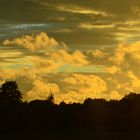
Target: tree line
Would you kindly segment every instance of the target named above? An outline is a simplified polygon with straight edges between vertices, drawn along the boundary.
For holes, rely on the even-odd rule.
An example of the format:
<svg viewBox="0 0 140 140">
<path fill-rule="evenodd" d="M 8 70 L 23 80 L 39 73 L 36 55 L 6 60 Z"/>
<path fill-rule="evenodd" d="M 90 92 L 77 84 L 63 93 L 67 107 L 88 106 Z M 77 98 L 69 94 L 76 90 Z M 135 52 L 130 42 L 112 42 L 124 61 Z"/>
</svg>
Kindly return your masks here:
<svg viewBox="0 0 140 140">
<path fill-rule="evenodd" d="M 11 133 L 17 134 L 16 136 L 20 134 L 27 134 L 31 136 L 37 135 L 37 134 L 43 138 L 48 137 L 52 139 L 56 139 L 58 140 L 61 136 L 61 139 L 90 139 L 88 138 L 97 139 L 118 139 L 122 140 L 135 138 L 138 137 L 140 138 L 140 95 L 135 93 L 131 93 L 119 101 L 113 100 L 107 101 L 104 99 L 86 99 L 83 104 L 77 103 L 67 104 L 64 102 L 62 102 L 58 105 L 53 102 L 53 97 L 54 96 L 50 95 L 47 100 L 39 101 L 41 100 L 35 100 L 28 103 L 22 101 L 22 94 L 18 88 L 17 82 L 13 81 L 6 81 L 0 88 L 0 134 Z"/>
</svg>

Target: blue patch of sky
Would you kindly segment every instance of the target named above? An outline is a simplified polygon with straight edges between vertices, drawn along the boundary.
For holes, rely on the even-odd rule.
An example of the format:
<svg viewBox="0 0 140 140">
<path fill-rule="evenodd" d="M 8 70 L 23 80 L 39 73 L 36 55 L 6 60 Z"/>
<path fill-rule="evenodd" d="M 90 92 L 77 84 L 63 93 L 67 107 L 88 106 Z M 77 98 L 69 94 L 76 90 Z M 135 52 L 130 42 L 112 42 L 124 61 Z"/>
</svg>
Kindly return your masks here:
<svg viewBox="0 0 140 140">
<path fill-rule="evenodd" d="M 17 69 L 25 67 L 32 68 L 33 66 L 33 64 L 10 64 L 12 65 L 0 66 L 0 68 L 14 69 Z"/>
<path fill-rule="evenodd" d="M 101 73 L 105 72 L 105 66 L 101 66 L 103 65 L 99 66 L 95 65 L 85 66 L 79 66 L 67 64 L 62 65 L 64 66 L 58 67 L 60 68 L 55 71 L 58 72 L 65 72 L 65 73 L 69 72 L 67 73 L 72 72 L 87 73 Z"/>
<path fill-rule="evenodd" d="M 9 23 L 9 28 L 12 29 L 26 29 L 40 27 L 50 27 L 50 25 L 48 24 L 24 24 L 10 25 Z"/>
<path fill-rule="evenodd" d="M 69 47 L 70 50 L 75 50 L 75 48 L 78 48 L 82 51 L 93 50 L 98 49 L 103 50 L 107 48 L 112 48 L 116 47 L 116 44 L 108 45 L 94 45 L 96 44 L 92 45 L 94 44 L 89 45 L 85 44 L 69 44 L 70 49 Z"/>
<path fill-rule="evenodd" d="M 59 24 L 55 23 L 41 23 L 39 24 L 5 24 L 0 26 L 0 34 L 3 36 L 0 36 L 0 39 L 9 38 L 13 37 L 20 36 L 27 34 L 36 34 L 42 32 L 52 32 L 52 30 L 58 30 L 62 28 Z"/>
</svg>

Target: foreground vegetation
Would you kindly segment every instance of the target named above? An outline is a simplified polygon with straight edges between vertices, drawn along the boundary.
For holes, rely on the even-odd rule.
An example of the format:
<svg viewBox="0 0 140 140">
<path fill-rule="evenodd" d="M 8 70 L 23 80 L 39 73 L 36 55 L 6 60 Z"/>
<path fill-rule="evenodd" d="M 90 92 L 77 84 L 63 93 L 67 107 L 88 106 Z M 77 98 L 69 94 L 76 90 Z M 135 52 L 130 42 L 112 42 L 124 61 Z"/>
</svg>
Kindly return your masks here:
<svg viewBox="0 0 140 140">
<path fill-rule="evenodd" d="M 63 102 L 59 105 L 54 104 L 52 95 L 46 100 L 42 101 L 36 100 L 29 103 L 25 102 L 22 102 L 22 95 L 18 88 L 17 84 L 13 81 L 10 81 L 3 84 L 0 89 L 0 138 L 4 134 L 11 136 L 11 134 L 15 134 L 15 138 L 20 135 L 20 139 L 25 139 L 26 135 L 31 137 L 35 136 L 33 139 L 37 138 L 41 136 L 41 139 L 45 138 L 52 139 L 75 139 L 73 138 L 80 139 L 90 139 L 88 138 L 97 139 L 123 139 L 121 140 L 140 138 L 140 95 L 138 94 L 132 93 L 124 97 L 122 100 L 118 101 L 113 100 L 109 101 L 102 99 L 96 99 L 94 100 L 90 99 L 86 99 L 83 104 L 74 103 L 72 104 L 67 104 Z"/>
</svg>

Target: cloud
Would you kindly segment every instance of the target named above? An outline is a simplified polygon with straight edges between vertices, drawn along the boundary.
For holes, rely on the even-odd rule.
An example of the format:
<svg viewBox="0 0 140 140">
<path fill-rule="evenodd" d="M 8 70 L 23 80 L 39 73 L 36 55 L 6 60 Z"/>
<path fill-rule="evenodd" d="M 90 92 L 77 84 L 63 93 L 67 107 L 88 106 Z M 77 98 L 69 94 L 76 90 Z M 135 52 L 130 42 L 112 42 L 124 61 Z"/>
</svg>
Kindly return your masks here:
<svg viewBox="0 0 140 140">
<path fill-rule="evenodd" d="M 47 99 L 50 94 L 54 94 L 54 95 L 60 92 L 60 90 L 57 84 L 53 83 L 47 83 L 41 79 L 38 79 L 34 80 L 32 84 L 33 84 L 33 88 L 25 94 L 24 99 L 25 100 L 31 101 L 32 100 L 38 100 L 36 99 L 40 100 L 44 100 Z"/>
<path fill-rule="evenodd" d="M 72 64 L 81 65 L 87 65 L 89 63 L 86 58 L 86 57 L 81 51 L 77 50 L 75 51 L 71 54 L 64 50 L 60 50 L 52 54 L 52 59 L 54 59 L 54 60 L 59 62 L 60 61 L 64 63 Z"/>
<path fill-rule="evenodd" d="M 61 29 L 54 32 L 56 33 L 71 33 L 73 31 L 71 29 L 65 28 L 67 29 Z"/>
<path fill-rule="evenodd" d="M 63 83 L 65 87 L 64 93 L 65 92 L 67 94 L 66 96 L 66 100 L 62 95 L 64 101 L 67 102 L 69 101 L 69 97 L 72 98 L 73 96 L 73 101 L 76 102 L 82 102 L 87 98 L 101 98 L 104 93 L 105 91 L 106 93 L 107 87 L 106 83 L 101 77 L 94 75 L 90 74 L 92 75 L 76 74 L 72 74 L 72 75 L 65 78 L 64 77 Z M 69 96 L 67 98 L 67 95 Z M 75 94 L 75 98 L 74 96 Z M 77 97 L 79 98 L 76 98 Z"/>
<path fill-rule="evenodd" d="M 112 99 L 119 99 L 131 91 L 138 92 L 140 91 L 140 74 L 139 70 L 140 58 L 140 44 L 139 39 L 140 23 L 139 19 L 140 13 L 140 1 L 134 1 L 128 2 L 128 0 L 115 0 L 111 1 L 99 0 L 88 0 L 84 1 L 78 0 L 69 0 L 65 1 L 61 0 L 53 2 L 52 0 L 45 1 L 43 0 L 32 0 L 28 1 L 24 0 L 20 1 L 19 0 L 9 1 L 10 4 L 3 0 L 0 3 L 4 7 L 0 9 L 0 24 L 1 22 L 0 30 L 1 36 L 0 41 L 4 38 L 11 38 L 4 41 L 0 46 L 0 82 L 10 79 L 18 81 L 21 88 L 24 83 L 20 84 L 18 80 L 23 81 L 24 79 L 31 84 L 31 86 L 28 92 L 28 100 L 33 99 L 45 99 L 49 94 L 51 88 L 56 90 L 53 91 L 57 103 L 58 103 L 64 100 L 67 102 L 82 102 L 86 97 Z M 68 47 L 62 42 L 57 41 L 55 38 L 62 40 L 67 43 L 70 47 Z M 48 36 L 45 32 L 49 32 L 53 37 Z M 35 33 L 42 31 L 42 33 L 37 34 Z M 20 37 L 13 38 L 16 36 L 22 36 Z M 27 35 L 33 33 L 35 35 Z M 22 8 L 24 4 L 26 7 Z"/>
<path fill-rule="evenodd" d="M 110 15 L 103 11 L 96 10 L 82 7 L 73 5 L 59 5 L 55 7 L 57 8 L 55 9 L 62 11 L 73 13 L 84 14 L 90 14 L 97 15 L 106 16 L 104 17 L 109 16 L 110 16 Z"/>
<path fill-rule="evenodd" d="M 107 98 L 109 98 L 109 100 L 119 100 L 123 98 L 123 95 L 119 93 L 115 90 L 112 90 L 109 94 Z"/>
<path fill-rule="evenodd" d="M 16 71 L 12 69 L 0 69 L 1 73 L 0 71 L 0 79 L 5 80 L 12 79 L 16 79 Z"/>
<path fill-rule="evenodd" d="M 5 52 L 5 50 L 2 51 L 0 51 L 1 55 L 0 58 L 4 58 L 2 59 L 6 58 L 4 59 L 9 58 L 16 58 L 22 56 L 24 54 L 21 52 L 16 51 L 8 52 L 9 53 Z"/>
<path fill-rule="evenodd" d="M 119 68 L 116 66 L 109 66 L 111 67 L 106 67 L 106 71 L 111 74 L 114 74 L 118 72 L 119 70 L 120 72 L 120 68 Z"/>
<path fill-rule="evenodd" d="M 4 7 L 0 9 L 0 16 L 1 18 L 0 23 L 2 23 L 0 29 L 1 34 L 2 34 L 1 38 L 11 37 L 19 35 L 32 33 L 36 33 L 40 31 L 46 31 L 50 33 L 58 39 L 70 44 L 79 44 L 79 43 L 87 45 L 88 44 L 92 45 L 92 44 L 96 45 L 100 44 L 105 45 L 113 45 L 125 39 L 126 41 L 133 40 L 138 40 L 139 34 L 140 25 L 139 22 L 139 11 L 140 3 L 135 1 L 131 2 L 127 0 L 122 1 L 118 0 L 108 1 L 101 0 L 97 1 L 95 0 L 79 1 L 81 0 L 76 1 L 72 0 L 64 1 L 63 0 L 52 2 L 54 1 L 48 0 L 47 2 L 43 0 L 31 0 L 33 1 L 21 0 L 23 1 L 14 0 L 14 6 L 12 2 L 8 5 L 6 1 L 2 0 L 0 3 Z M 23 5 L 27 6 L 23 8 Z M 118 33 L 124 33 L 121 35 Z"/>
<path fill-rule="evenodd" d="M 30 61 L 31 62 L 33 66 L 32 69 L 35 70 L 35 73 L 40 74 L 44 74 L 45 76 L 45 74 L 54 72 L 55 73 L 58 68 L 62 65 L 64 65 L 60 62 L 55 62 L 55 60 L 51 59 L 43 58 L 36 56 L 30 56 L 29 58 L 28 56 L 28 61 Z"/>
<path fill-rule="evenodd" d="M 131 87 L 134 88 L 140 88 L 140 80 L 130 69 L 128 72 L 127 70 L 126 76 L 130 79 L 131 83 Z"/>
<path fill-rule="evenodd" d="M 59 43 L 53 38 L 49 38 L 48 35 L 42 32 L 41 33 L 35 36 L 31 36 L 25 35 L 27 36 L 23 36 L 20 38 L 16 38 L 10 41 L 11 40 L 5 40 L 3 43 L 3 45 L 7 46 L 11 45 L 9 46 L 13 45 L 20 46 L 30 50 L 31 51 L 33 51 L 41 49 L 45 49 L 49 48 L 49 49 L 53 48 L 53 49 L 59 45 Z"/>
<path fill-rule="evenodd" d="M 8 29 L 19 29 L 17 30 L 22 29 L 27 29 L 39 27 L 44 27 L 48 25 L 46 24 L 21 24 L 11 25 L 13 24 L 9 25 L 11 24 L 6 25 L 10 28 Z"/>
<path fill-rule="evenodd" d="M 139 45 L 140 47 L 140 43 L 139 41 L 131 44 L 122 43 L 117 47 L 115 49 L 114 54 L 114 58 L 111 59 L 115 62 L 115 63 L 120 65 L 121 64 L 125 62 L 123 61 L 127 61 L 126 57 L 128 56 L 136 62 L 138 62 L 140 60 L 139 53 L 140 55 L 140 50 Z"/>
<path fill-rule="evenodd" d="M 79 26 L 80 28 L 89 30 L 94 29 L 103 29 L 110 28 L 114 28 L 116 26 L 113 24 L 106 24 L 104 25 L 100 24 L 102 25 L 98 24 L 99 25 L 94 24 L 96 25 L 92 24 L 86 23 L 88 24 L 80 24 Z"/>
<path fill-rule="evenodd" d="M 95 58 L 93 59 L 100 58 L 98 59 L 105 57 L 106 55 L 106 53 L 98 49 L 94 49 L 96 50 L 89 50 L 87 51 L 87 55 L 89 55 L 93 58 Z"/>
<path fill-rule="evenodd" d="M 31 50 L 29 46 L 27 47 L 20 45 L 24 48 L 28 50 L 18 49 L 10 51 L 10 45 L 7 50 L 7 54 L 5 53 L 1 55 L 2 59 L 6 60 L 9 52 L 10 56 L 14 61 L 10 63 L 5 63 L 5 65 L 2 65 L 0 76 L 0 81 L 4 81 L 9 79 L 16 80 L 23 79 L 27 79 L 25 81 L 29 83 L 29 88 L 27 88 L 26 93 L 23 89 L 24 95 L 24 99 L 30 101 L 30 100 L 39 99 L 43 100 L 47 98 L 51 92 L 54 94 L 56 104 L 62 101 L 68 102 L 83 102 L 87 98 L 104 98 L 108 100 L 112 99 L 116 99 L 118 100 L 130 92 L 134 91 L 138 92 L 140 89 L 140 73 L 138 69 L 140 57 L 139 58 L 140 52 L 140 42 L 130 43 L 132 44 L 124 43 L 119 44 L 110 50 L 105 48 L 81 51 L 82 50 L 70 50 L 68 46 L 64 43 L 60 43 L 54 39 L 57 43 L 54 46 L 49 43 L 48 42 L 49 46 L 43 43 L 42 35 L 49 40 L 52 38 L 46 35 L 48 34 L 43 33 L 31 36 L 27 35 L 18 39 L 22 40 L 27 39 L 30 45 L 31 42 L 33 50 Z M 19 44 L 14 43 L 16 49 L 19 45 Z M 31 38 L 35 41 L 30 41 L 26 38 Z M 47 50 L 48 46 L 52 48 Z M 38 37 L 39 35 L 39 39 L 35 39 Z M 7 47 L 5 47 L 1 50 L 3 50 Z M 22 87 L 23 82 L 20 86 Z"/>
<path fill-rule="evenodd" d="M 105 81 L 100 77 L 95 75 L 77 74 L 71 74 L 73 75 L 65 74 L 64 73 L 63 78 L 57 79 L 57 82 L 49 82 L 53 80 L 49 78 L 46 74 L 45 78 L 42 74 L 41 76 L 42 73 L 38 74 L 35 69 L 27 69 L 23 68 L 25 69 L 14 70 L 10 70 L 4 69 L 6 70 L 1 71 L 0 78 L 2 82 L 3 80 L 3 76 L 5 80 L 11 80 L 15 79 L 15 80 L 19 79 L 24 80 L 25 83 L 30 83 L 27 85 L 25 85 L 30 87 L 28 91 L 25 92 L 23 96 L 24 100 L 29 101 L 38 99 L 41 100 L 45 100 L 51 94 L 53 94 L 55 99 L 55 103 L 59 104 L 60 102 L 64 101 L 68 103 L 71 102 L 81 102 L 81 103 L 87 98 L 101 98 L 105 96 L 104 94 L 107 90 L 107 85 Z M 57 74 L 52 78 L 56 79 Z M 21 87 L 22 85 L 18 85 Z M 22 91 L 24 88 L 22 87 Z"/>
<path fill-rule="evenodd" d="M 41 2 L 38 1 L 37 3 L 41 5 L 53 8 L 55 8 L 55 10 L 66 12 L 73 13 L 82 14 L 86 15 L 90 14 L 97 15 L 106 16 L 104 17 L 109 16 L 111 16 L 111 14 L 108 14 L 104 11 L 99 10 L 95 10 L 92 8 L 87 8 L 83 6 L 74 5 L 70 4 L 56 4 L 58 5 L 49 3 Z"/>
<path fill-rule="evenodd" d="M 71 53 L 67 50 L 67 47 L 64 42 L 58 43 L 54 38 L 48 37 L 48 35 L 42 32 L 42 33 L 39 34 L 35 36 L 32 36 L 26 35 L 20 38 L 16 38 L 11 41 L 9 40 L 4 40 L 3 43 L 4 46 L 11 45 L 20 46 L 28 49 L 33 52 L 29 54 L 32 56 L 26 56 L 26 51 L 25 54 L 24 54 L 26 58 L 25 58 L 30 64 L 35 66 L 36 67 L 42 69 L 43 67 L 44 71 L 48 68 L 48 69 L 53 70 L 51 67 L 55 68 L 54 69 L 54 70 L 61 66 L 65 64 L 76 65 L 86 65 L 89 63 L 85 56 L 81 51 L 77 50 Z M 41 57 L 40 55 L 35 55 L 34 51 L 40 52 L 42 53 Z M 14 55 L 14 53 L 19 54 L 22 52 L 13 52 L 12 55 Z"/>
</svg>

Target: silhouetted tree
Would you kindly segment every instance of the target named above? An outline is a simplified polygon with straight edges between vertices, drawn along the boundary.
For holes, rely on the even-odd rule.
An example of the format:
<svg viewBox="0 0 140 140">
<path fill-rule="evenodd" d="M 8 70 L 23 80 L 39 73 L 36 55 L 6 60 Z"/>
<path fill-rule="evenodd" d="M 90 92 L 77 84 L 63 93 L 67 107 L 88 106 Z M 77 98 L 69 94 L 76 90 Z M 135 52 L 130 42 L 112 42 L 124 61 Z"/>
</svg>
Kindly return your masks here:
<svg viewBox="0 0 140 140">
<path fill-rule="evenodd" d="M 47 102 L 52 103 L 54 103 L 54 98 L 53 94 L 50 94 L 47 99 Z"/>
<path fill-rule="evenodd" d="M 0 89 L 0 98 L 4 100 L 5 101 L 11 101 L 22 102 L 22 95 L 18 87 L 16 82 L 14 81 L 7 81 L 3 84 L 2 85 Z"/>
<path fill-rule="evenodd" d="M 126 100 L 131 99 L 138 97 L 136 93 L 132 92 L 130 93 L 123 98 L 122 100 Z"/>
</svg>

